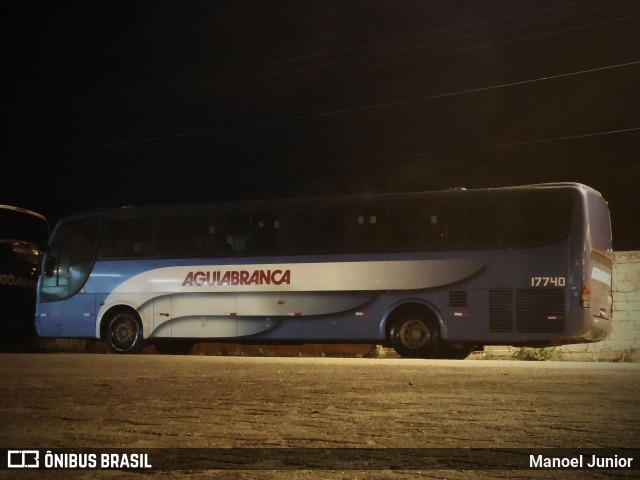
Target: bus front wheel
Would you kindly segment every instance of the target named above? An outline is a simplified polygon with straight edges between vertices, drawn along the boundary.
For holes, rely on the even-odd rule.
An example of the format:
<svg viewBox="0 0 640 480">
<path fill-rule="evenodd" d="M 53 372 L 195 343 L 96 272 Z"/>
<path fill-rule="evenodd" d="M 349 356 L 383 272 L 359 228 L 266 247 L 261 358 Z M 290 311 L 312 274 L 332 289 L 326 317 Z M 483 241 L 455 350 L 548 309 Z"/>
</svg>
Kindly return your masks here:
<svg viewBox="0 0 640 480">
<path fill-rule="evenodd" d="M 438 355 L 440 340 L 439 328 L 437 320 L 420 311 L 408 311 L 401 314 L 392 322 L 389 337 L 391 345 L 396 351 L 400 355 L 404 357 L 419 358 L 433 358 Z"/>
<path fill-rule="evenodd" d="M 143 332 L 141 322 L 139 317 L 135 312 L 128 310 L 121 310 L 114 313 L 108 321 L 106 331 L 106 340 L 111 351 L 115 353 L 129 354 L 139 352 L 144 347 Z"/>
</svg>

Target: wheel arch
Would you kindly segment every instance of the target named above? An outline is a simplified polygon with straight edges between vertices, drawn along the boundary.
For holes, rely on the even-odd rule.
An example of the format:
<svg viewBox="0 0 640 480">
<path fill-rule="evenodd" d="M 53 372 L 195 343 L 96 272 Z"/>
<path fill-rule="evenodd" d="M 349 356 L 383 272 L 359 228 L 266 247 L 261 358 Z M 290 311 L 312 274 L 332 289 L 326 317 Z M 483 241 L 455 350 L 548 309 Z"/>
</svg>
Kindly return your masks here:
<svg viewBox="0 0 640 480">
<path fill-rule="evenodd" d="M 381 332 L 384 336 L 386 346 L 390 346 L 390 333 L 392 325 L 396 318 L 410 311 L 414 312 L 416 311 L 424 314 L 435 320 L 438 324 L 440 332 L 440 338 L 444 341 L 447 337 L 447 330 L 441 314 L 437 308 L 432 304 L 421 299 L 407 299 L 393 305 L 383 318 L 381 325 Z"/>
<path fill-rule="evenodd" d="M 123 303 L 112 305 L 107 308 L 100 314 L 97 325 L 97 338 L 104 341 L 106 338 L 107 328 L 109 321 L 117 312 L 124 311 L 128 311 L 136 315 L 140 321 L 143 332 L 143 338 L 147 339 L 145 324 L 145 320 L 137 309 L 132 305 Z"/>
</svg>

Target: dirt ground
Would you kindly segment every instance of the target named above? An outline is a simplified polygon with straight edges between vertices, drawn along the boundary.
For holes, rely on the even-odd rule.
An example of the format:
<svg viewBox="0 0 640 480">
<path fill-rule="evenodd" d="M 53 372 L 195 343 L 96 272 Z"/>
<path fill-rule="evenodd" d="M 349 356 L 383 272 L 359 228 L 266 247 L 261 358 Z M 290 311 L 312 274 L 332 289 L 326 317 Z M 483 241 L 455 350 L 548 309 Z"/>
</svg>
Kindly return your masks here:
<svg viewBox="0 0 640 480">
<path fill-rule="evenodd" d="M 434 361 L 399 359 L 277 358 L 143 355 L 127 356 L 96 354 L 20 354 L 0 353 L 2 368 L 0 398 L 0 448 L 245 448 L 253 447 L 320 448 L 553 448 L 640 447 L 640 364 L 488 361 Z M 1 478 L 288 478 L 514 478 L 600 478 L 635 477 L 634 472 L 440 470 L 364 471 L 289 470 L 285 471 L 194 471 L 158 471 L 142 474 L 114 471 L 19 471 L 0 471 Z"/>
</svg>

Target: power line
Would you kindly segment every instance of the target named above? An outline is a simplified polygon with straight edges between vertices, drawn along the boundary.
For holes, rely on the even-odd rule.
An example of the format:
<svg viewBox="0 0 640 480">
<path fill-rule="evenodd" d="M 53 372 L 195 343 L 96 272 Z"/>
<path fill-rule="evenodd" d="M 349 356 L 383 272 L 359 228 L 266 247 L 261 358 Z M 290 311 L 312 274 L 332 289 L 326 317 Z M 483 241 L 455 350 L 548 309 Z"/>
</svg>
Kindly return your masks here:
<svg viewBox="0 0 640 480">
<path fill-rule="evenodd" d="M 464 90 L 390 102 L 384 102 L 352 108 L 336 110 L 320 113 L 286 118 L 268 121 L 187 132 L 169 135 L 137 139 L 90 146 L 70 148 L 38 153 L 1 157 L 5 159 L 30 158 L 29 157 L 103 149 L 169 140 L 188 137 L 193 137 L 230 131 L 262 127 L 307 120 L 315 118 L 325 118 L 334 116 L 405 105 L 458 96 L 491 91 L 500 89 L 533 84 L 541 82 L 560 79 L 632 66 L 640 64 L 640 59 L 629 62 L 611 65 L 541 77 Z"/>
<path fill-rule="evenodd" d="M 487 150 L 491 150 L 509 148 L 520 146 L 524 146 L 537 144 L 550 143 L 587 138 L 619 134 L 640 131 L 640 126 L 623 129 L 613 130 L 574 135 L 547 138 L 527 141 L 511 142 L 487 146 L 434 152 L 424 152 L 409 155 L 403 158 L 415 158 L 435 156 L 477 152 Z"/>
<path fill-rule="evenodd" d="M 284 173 L 296 171 L 303 171 L 321 168 L 332 168 L 355 165 L 366 165 L 403 160 L 432 157 L 453 155 L 503 149 L 540 144 L 560 142 L 628 133 L 640 131 L 640 126 L 623 129 L 613 130 L 547 138 L 490 145 L 458 149 L 454 149 L 431 152 L 422 152 L 411 154 L 396 156 L 391 156 L 371 159 L 348 161 L 342 161 L 338 164 L 330 163 L 307 165 L 301 165 L 293 167 L 271 168 L 267 171 L 270 173 Z M 217 178 L 233 176 L 233 174 L 222 175 Z"/>
<path fill-rule="evenodd" d="M 435 58 L 495 46 L 591 27 L 638 17 L 638 14 L 610 20 L 526 36 L 504 41 L 461 49 L 428 56 L 424 56 L 327 73 L 316 76 L 257 85 L 250 85 L 213 92 L 205 95 L 216 95 L 253 88 L 281 85 L 355 72 L 375 68 L 381 68 L 429 58 Z M 186 88 L 165 92 L 144 94 L 133 98 L 108 101 L 87 106 L 73 107 L 65 111 L 71 111 L 120 103 L 127 101 L 137 101 L 199 91 L 222 86 L 258 80 L 323 68 L 375 57 L 381 54 L 370 54 L 363 56 L 350 58 L 321 64 L 274 72 L 241 79 L 223 81 L 208 85 Z M 344 49 L 324 54 L 301 57 L 220 73 L 156 84 L 154 86 L 181 83 L 191 80 L 197 80 L 225 74 L 253 70 L 269 66 L 296 62 L 301 60 L 368 48 L 398 41 L 444 33 L 521 17 L 587 2 L 587 0 L 571 3 L 499 18 L 406 37 L 399 39 Z M 494 33 L 517 29 L 532 25 L 611 8 L 636 2 L 639 0 L 627 0 L 621 2 L 529 22 L 456 38 L 441 40 L 420 45 L 395 49 L 382 53 L 386 54 L 425 48 L 431 46 L 463 40 Z M 140 105 L 129 104 L 107 109 L 92 110 L 92 113 L 113 111 L 134 108 Z M 177 101 L 204 96 L 200 94 L 195 97 L 183 97 L 175 99 Z M 119 93 L 125 90 L 104 93 Z M 103 95 L 96 94 L 80 98 Z"/>
<path fill-rule="evenodd" d="M 492 47 L 540 37 L 598 26 L 639 17 L 640 13 L 608 20 L 575 26 L 542 33 L 529 35 L 513 39 L 460 49 L 427 56 L 422 56 L 339 71 L 317 76 L 298 79 L 288 82 L 268 83 L 266 86 L 276 85 L 312 79 L 364 70 L 389 66 L 415 61 L 471 51 L 477 49 Z M 631 3 L 635 3 L 639 0 L 628 0 L 619 3 L 598 7 L 580 12 L 562 15 L 482 32 L 457 38 L 440 40 L 428 43 L 394 49 L 381 53 L 383 54 L 396 53 L 422 49 L 438 45 L 485 36 L 490 34 L 520 29 L 526 27 L 551 21 L 597 11 Z M 199 90 L 230 84 L 278 76 L 347 63 L 365 59 L 375 58 L 381 54 L 369 54 L 364 56 L 349 58 L 317 65 L 313 65 L 279 72 L 275 72 L 252 77 L 221 82 L 215 84 L 196 87 L 158 94 L 153 94 L 149 97 L 170 95 L 176 93 L 182 93 Z M 234 90 L 225 90 L 214 93 L 227 93 Z M 237 88 L 237 90 L 248 88 L 256 88 L 253 86 Z M 257 87 L 265 86 L 264 83 Z"/>
<path fill-rule="evenodd" d="M 368 165 L 380 163 L 387 163 L 397 161 L 472 153 L 485 151 L 505 149 L 523 146 L 561 142 L 629 133 L 640 131 L 640 126 L 629 128 L 588 133 L 545 138 L 541 139 L 520 141 L 466 148 L 445 150 L 430 152 L 420 152 L 412 154 L 382 157 L 373 159 L 346 161 L 341 160 L 339 164 L 334 163 L 314 164 L 310 165 L 306 164 L 300 164 L 291 167 L 271 168 L 267 170 L 253 170 L 253 173 L 259 173 L 263 172 L 271 174 L 277 174 L 312 170 L 324 168 L 333 168 L 356 165 Z M 226 178 L 235 176 L 237 174 L 231 173 L 219 173 L 216 178 Z"/>
<path fill-rule="evenodd" d="M 182 97 L 167 101 L 183 101 L 187 99 L 211 95 L 219 95 L 254 88 L 259 88 L 296 83 L 305 80 L 313 80 L 321 78 L 377 68 L 388 67 L 415 61 L 442 57 L 450 55 L 464 53 L 476 50 L 495 47 L 532 39 L 593 27 L 636 18 L 640 17 L 640 14 L 628 16 L 587 24 L 536 34 L 528 35 L 512 39 L 435 54 L 390 62 L 361 67 L 335 72 L 331 72 L 316 76 L 258 85 L 219 90 L 210 94 L 199 94 L 194 96 Z M 94 110 L 90 113 L 100 113 L 131 109 L 139 107 L 141 104 L 130 104 L 111 108 L 106 108 Z M 195 90 L 199 90 L 211 87 L 197 87 L 197 88 L 160 94 L 150 94 L 140 98 L 146 99 L 178 93 L 183 93 Z M 118 103 L 122 101 L 116 101 L 103 104 Z M 232 129 L 238 127 L 228 127 Z"/>
<path fill-rule="evenodd" d="M 417 38 L 456 31 L 489 24 L 558 9 L 565 8 L 589 2 L 593 0 L 579 0 L 569 3 L 497 18 L 479 22 L 451 27 L 433 31 L 416 34 L 391 40 L 375 42 L 346 48 L 324 53 L 302 56 L 234 69 L 193 77 L 188 77 L 180 79 L 170 80 L 149 85 L 94 93 L 81 96 L 73 97 L 75 99 L 87 98 L 125 92 L 145 88 L 152 88 L 166 85 L 210 78 L 229 74 L 238 73 L 285 64 L 298 62 L 315 58 L 331 56 L 336 54 L 360 50 L 375 47 L 389 43 L 396 43 L 410 39 Z M 638 0 L 629 0 L 630 3 Z M 62 101 L 69 101 L 68 98 Z"/>
<path fill-rule="evenodd" d="M 343 70 L 336 72 L 331 72 L 311 77 L 307 77 L 300 79 L 262 84 L 255 86 L 249 86 L 232 89 L 220 90 L 213 92 L 213 95 L 223 94 L 253 88 L 261 88 L 267 86 L 283 85 L 303 81 L 314 80 L 348 73 L 359 72 L 376 68 L 383 68 L 421 60 L 439 58 L 451 55 L 470 52 L 476 50 L 495 47 L 552 35 L 599 26 L 640 17 L 640 14 L 637 14 L 609 20 L 560 29 L 549 32 L 546 32 L 519 37 L 512 39 L 470 47 L 439 53 L 372 65 Z M 188 91 L 201 89 L 210 87 L 199 87 L 197 88 L 174 92 L 172 93 L 183 93 Z M 194 97 L 182 97 L 178 100 L 183 100 L 187 98 L 196 98 Z"/>
<path fill-rule="evenodd" d="M 548 32 L 523 36 L 512 39 L 438 53 L 405 59 L 354 68 L 307 77 L 255 85 L 250 85 L 187 96 L 166 100 L 170 101 L 182 101 L 193 98 L 200 98 L 204 96 L 220 95 L 252 89 L 285 85 L 335 76 L 374 69 L 390 67 L 422 60 L 434 59 L 488 48 L 492 48 L 543 37 L 610 24 L 631 19 L 639 18 L 640 14 L 627 16 L 598 22 L 560 29 Z M 148 99 L 155 99 L 166 96 L 208 89 L 221 84 L 210 86 L 196 87 L 177 91 L 146 95 L 138 98 L 137 101 Z M 100 113 L 131 109 L 139 107 L 140 103 L 94 110 L 90 113 Z M 106 103 L 101 105 L 107 105 L 124 101 L 120 100 Z"/>
<path fill-rule="evenodd" d="M 247 71 L 306 60 L 322 57 L 332 56 L 336 54 L 366 49 L 392 43 L 402 42 L 407 40 L 451 32 L 513 19 L 568 7 L 588 2 L 592 0 L 580 0 L 574 2 L 530 11 L 518 14 L 506 16 L 475 23 L 461 25 L 412 35 L 391 40 L 375 42 L 337 50 L 325 53 L 303 56 L 237 69 L 197 77 L 193 77 L 174 81 L 174 83 L 189 81 L 196 79 L 210 78 L 216 76 Z M 576 13 L 579 14 L 620 5 L 637 2 L 639 0 L 629 0 L 591 10 L 587 10 Z M 555 17 L 551 19 L 561 18 Z"/>
</svg>

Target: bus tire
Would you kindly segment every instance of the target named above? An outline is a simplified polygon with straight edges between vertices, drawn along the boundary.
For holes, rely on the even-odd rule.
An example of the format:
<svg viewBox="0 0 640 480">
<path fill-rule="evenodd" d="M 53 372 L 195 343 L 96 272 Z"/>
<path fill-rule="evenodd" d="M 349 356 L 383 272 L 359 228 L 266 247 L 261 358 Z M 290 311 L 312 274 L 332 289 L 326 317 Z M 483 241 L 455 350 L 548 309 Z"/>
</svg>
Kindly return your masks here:
<svg viewBox="0 0 640 480">
<path fill-rule="evenodd" d="M 400 313 L 397 317 L 393 319 L 389 333 L 389 338 L 391 346 L 395 349 L 398 354 L 404 357 L 417 358 L 437 358 L 440 346 L 440 335 L 439 326 L 435 317 L 427 315 L 426 313 L 417 309 L 411 309 Z"/>
<path fill-rule="evenodd" d="M 112 352 L 122 354 L 128 354 L 137 353 L 141 351 L 144 345 L 143 332 L 142 325 L 139 316 L 134 311 L 127 309 L 115 311 L 110 317 L 107 323 L 106 332 L 106 340 L 109 347 Z"/>
</svg>

